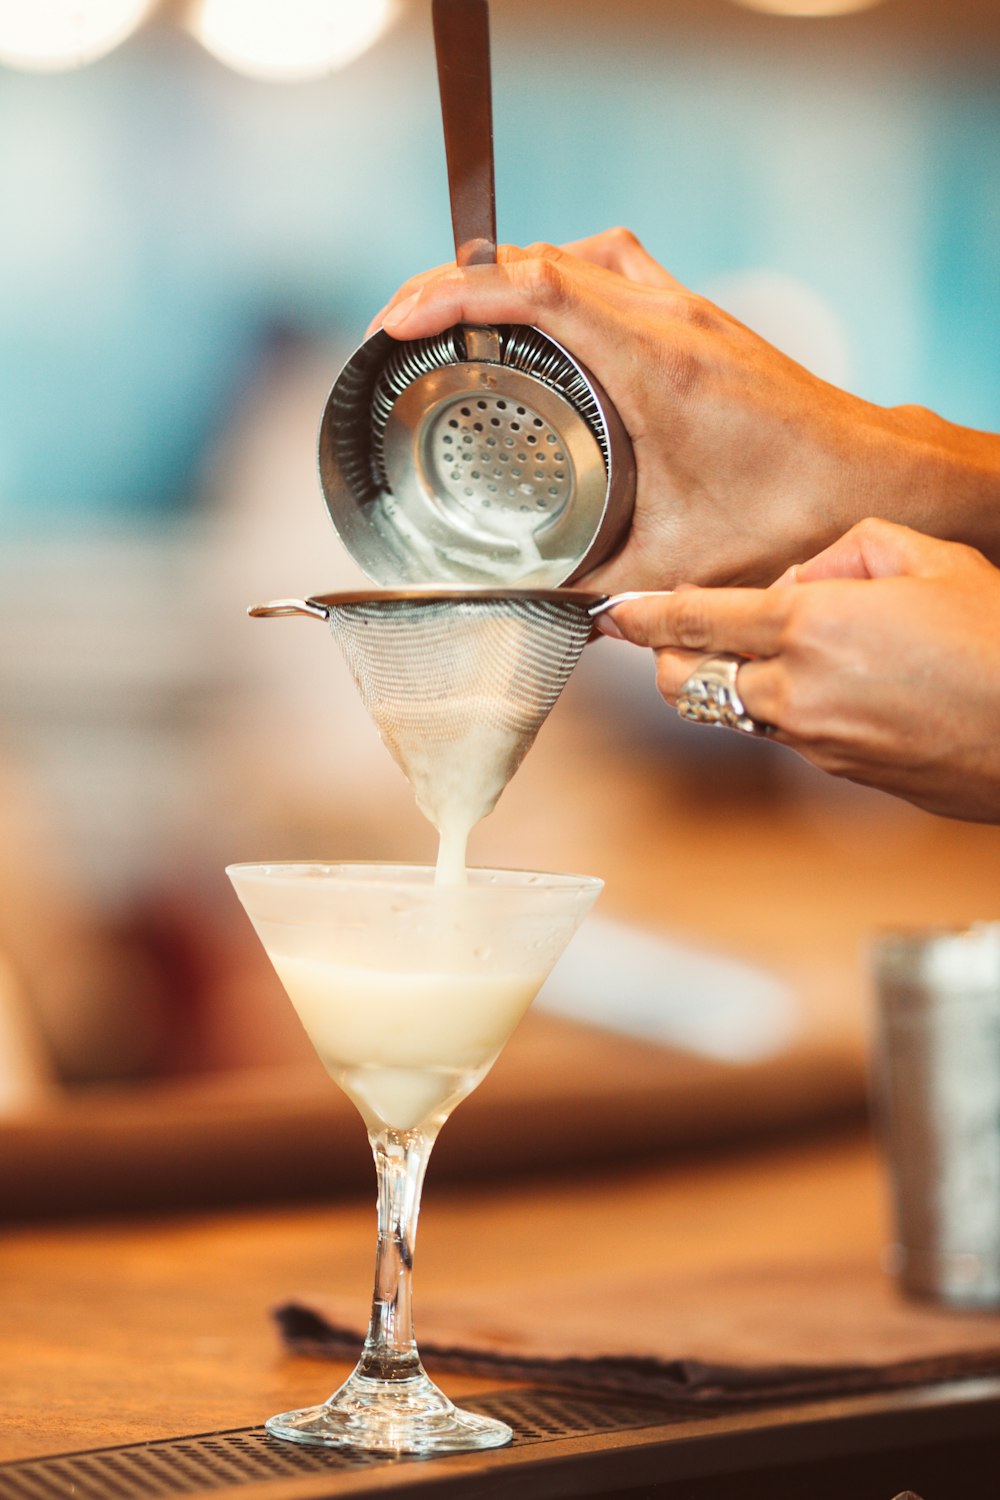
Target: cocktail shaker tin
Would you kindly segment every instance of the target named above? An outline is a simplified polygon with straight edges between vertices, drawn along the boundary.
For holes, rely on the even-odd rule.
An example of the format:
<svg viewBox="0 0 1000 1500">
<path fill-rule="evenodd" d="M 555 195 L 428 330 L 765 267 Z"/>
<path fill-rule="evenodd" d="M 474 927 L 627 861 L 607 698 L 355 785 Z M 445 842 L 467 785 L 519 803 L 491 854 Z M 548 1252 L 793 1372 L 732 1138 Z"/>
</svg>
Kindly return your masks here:
<svg viewBox="0 0 1000 1500">
<path fill-rule="evenodd" d="M 877 1029 L 875 1055 L 876 1105 L 886 1148 L 897 1235 L 892 1254 L 903 1288 L 911 1293 L 958 1307 L 1000 1306 L 1000 923 L 981 923 L 965 930 L 885 935 L 877 944 L 873 955 Z"/>
</svg>

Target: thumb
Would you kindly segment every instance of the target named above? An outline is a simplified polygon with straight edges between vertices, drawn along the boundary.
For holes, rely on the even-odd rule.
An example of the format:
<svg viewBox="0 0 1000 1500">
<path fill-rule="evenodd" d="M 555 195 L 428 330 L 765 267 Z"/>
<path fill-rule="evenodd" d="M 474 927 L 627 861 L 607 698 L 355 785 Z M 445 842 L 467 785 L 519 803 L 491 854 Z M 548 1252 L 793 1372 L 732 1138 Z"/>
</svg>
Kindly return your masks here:
<svg viewBox="0 0 1000 1500">
<path fill-rule="evenodd" d="M 939 571 L 944 556 L 954 545 L 924 535 L 908 527 L 870 517 L 858 523 L 830 546 L 797 567 L 795 577 L 797 583 L 830 579 L 894 577 L 904 575 L 925 575 Z"/>
</svg>

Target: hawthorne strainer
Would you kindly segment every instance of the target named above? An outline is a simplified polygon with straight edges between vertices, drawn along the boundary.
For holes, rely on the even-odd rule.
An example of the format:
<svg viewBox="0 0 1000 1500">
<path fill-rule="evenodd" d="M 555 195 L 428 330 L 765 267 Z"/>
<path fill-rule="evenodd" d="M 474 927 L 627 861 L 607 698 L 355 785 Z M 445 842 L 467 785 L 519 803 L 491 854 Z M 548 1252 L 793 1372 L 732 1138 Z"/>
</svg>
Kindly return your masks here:
<svg viewBox="0 0 1000 1500">
<path fill-rule="evenodd" d="M 354 353 L 334 385 L 322 417 L 319 446 L 320 480 L 331 517 L 348 550 L 374 582 L 390 586 L 432 583 L 552 586 L 580 576 L 606 558 L 621 540 L 631 515 L 636 473 L 631 445 L 618 413 L 597 381 L 567 349 L 534 327 L 454 327 L 435 337 L 400 343 L 379 330 Z M 487 0 L 434 0 L 433 18 L 457 265 L 495 263 L 496 239 L 488 12 Z"/>
<path fill-rule="evenodd" d="M 410 781 L 423 812 L 440 828 L 443 810 L 454 803 L 456 779 L 462 778 L 464 800 L 470 804 L 469 826 L 490 811 L 527 752 L 573 670 L 592 629 L 594 615 L 610 603 L 603 595 L 573 590 L 416 590 L 342 593 L 273 601 L 250 608 L 251 616 L 307 615 L 327 622 L 382 739 Z"/>
</svg>

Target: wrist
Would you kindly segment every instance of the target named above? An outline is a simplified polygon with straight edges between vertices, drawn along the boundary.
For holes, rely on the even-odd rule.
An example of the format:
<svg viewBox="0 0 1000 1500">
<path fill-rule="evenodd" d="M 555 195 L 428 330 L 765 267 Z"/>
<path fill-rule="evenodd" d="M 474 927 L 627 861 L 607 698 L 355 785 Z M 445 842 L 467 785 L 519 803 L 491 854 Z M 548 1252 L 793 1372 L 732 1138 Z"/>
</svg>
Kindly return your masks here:
<svg viewBox="0 0 1000 1500">
<path fill-rule="evenodd" d="M 877 513 L 940 539 L 963 542 L 976 547 L 994 562 L 1000 561 L 1000 436 L 952 424 L 934 413 L 917 405 L 883 409 L 880 441 L 883 478 L 883 508 Z"/>
</svg>

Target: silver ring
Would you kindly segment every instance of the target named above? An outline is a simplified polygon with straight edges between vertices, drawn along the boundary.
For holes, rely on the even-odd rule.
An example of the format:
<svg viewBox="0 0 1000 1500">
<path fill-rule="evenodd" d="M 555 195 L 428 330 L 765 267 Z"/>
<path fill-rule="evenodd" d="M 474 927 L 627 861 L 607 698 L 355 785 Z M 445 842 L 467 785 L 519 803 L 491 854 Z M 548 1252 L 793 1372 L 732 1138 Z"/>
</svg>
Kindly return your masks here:
<svg viewBox="0 0 1000 1500">
<path fill-rule="evenodd" d="M 747 711 L 737 688 L 738 670 L 751 658 L 731 652 L 706 656 L 682 684 L 677 703 L 677 711 L 680 716 L 691 721 L 733 729 L 752 736 L 765 736 L 774 733 L 774 727 L 752 717 Z"/>
</svg>

